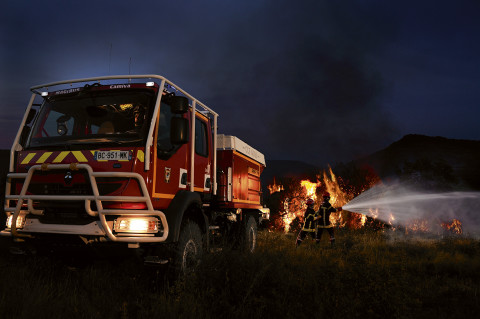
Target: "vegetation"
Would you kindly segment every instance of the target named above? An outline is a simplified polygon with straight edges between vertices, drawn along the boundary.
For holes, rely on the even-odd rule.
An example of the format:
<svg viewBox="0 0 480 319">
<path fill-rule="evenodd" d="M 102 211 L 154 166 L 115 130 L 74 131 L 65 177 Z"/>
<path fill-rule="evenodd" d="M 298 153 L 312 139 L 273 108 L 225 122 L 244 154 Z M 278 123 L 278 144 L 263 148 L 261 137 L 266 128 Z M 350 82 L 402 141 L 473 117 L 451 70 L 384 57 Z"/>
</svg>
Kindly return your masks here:
<svg viewBox="0 0 480 319">
<path fill-rule="evenodd" d="M 164 274 L 165 269 L 146 268 L 132 258 L 122 261 L 97 257 L 74 256 L 73 262 L 67 258 L 10 255 L 7 250 L 9 243 L 2 237 L 0 249 L 0 318 L 276 318 L 449 318 L 464 318 L 477 317 L 480 306 L 480 244 L 478 240 L 455 236 L 438 239 L 426 239 L 365 229 L 357 230 L 337 229 L 337 247 L 331 250 L 326 236 L 318 246 L 308 239 L 298 249 L 294 249 L 295 235 L 264 230 L 259 233 L 258 249 L 252 254 L 229 250 L 205 255 L 202 263 L 195 273 L 181 280 L 169 283 Z"/>
</svg>

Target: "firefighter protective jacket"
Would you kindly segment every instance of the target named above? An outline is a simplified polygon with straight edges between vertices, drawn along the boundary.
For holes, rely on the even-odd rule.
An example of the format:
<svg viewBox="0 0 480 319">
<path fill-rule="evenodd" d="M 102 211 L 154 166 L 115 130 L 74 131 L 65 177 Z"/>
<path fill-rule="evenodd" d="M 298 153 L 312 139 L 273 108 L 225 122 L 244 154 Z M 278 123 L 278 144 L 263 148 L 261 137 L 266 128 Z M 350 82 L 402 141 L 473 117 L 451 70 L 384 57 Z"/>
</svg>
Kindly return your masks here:
<svg viewBox="0 0 480 319">
<path fill-rule="evenodd" d="M 324 202 L 320 207 L 318 213 L 317 213 L 319 218 L 318 220 L 317 227 L 320 228 L 330 228 L 334 226 L 330 223 L 330 213 L 338 211 L 328 202 Z"/>
<path fill-rule="evenodd" d="M 316 225 L 315 218 L 317 215 L 317 214 L 313 208 L 309 207 L 308 207 L 304 215 L 304 224 L 302 230 L 304 231 L 311 232 L 315 232 L 316 230 Z"/>
</svg>

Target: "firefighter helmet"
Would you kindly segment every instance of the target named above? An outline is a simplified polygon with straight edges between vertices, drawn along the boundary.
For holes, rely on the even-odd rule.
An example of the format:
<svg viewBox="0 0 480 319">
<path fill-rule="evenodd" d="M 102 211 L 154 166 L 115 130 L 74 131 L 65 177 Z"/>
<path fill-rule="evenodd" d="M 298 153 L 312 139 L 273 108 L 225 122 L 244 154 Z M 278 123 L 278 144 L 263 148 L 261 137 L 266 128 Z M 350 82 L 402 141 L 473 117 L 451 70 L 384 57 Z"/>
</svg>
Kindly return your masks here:
<svg viewBox="0 0 480 319">
<path fill-rule="evenodd" d="M 307 206 L 308 205 L 309 206 L 314 204 L 314 200 L 310 198 L 306 201 Z"/>
</svg>

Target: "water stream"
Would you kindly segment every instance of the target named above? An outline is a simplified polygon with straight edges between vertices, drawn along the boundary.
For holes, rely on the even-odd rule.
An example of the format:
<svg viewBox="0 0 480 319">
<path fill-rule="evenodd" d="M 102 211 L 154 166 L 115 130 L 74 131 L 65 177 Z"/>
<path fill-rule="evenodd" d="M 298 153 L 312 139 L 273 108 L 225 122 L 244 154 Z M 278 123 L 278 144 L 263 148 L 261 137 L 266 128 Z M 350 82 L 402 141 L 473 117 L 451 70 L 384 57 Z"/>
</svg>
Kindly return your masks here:
<svg viewBox="0 0 480 319">
<path fill-rule="evenodd" d="M 473 192 L 463 191 L 436 193 L 436 192 L 419 191 L 398 183 L 388 185 L 382 184 L 375 186 L 361 194 L 343 206 L 344 210 L 360 213 L 398 226 L 407 226 L 416 220 L 421 220 L 425 221 L 430 225 L 429 230 L 436 231 L 435 226 L 439 228 L 442 222 L 451 222 L 454 218 L 461 222 L 465 233 L 480 234 L 480 192 Z"/>
</svg>

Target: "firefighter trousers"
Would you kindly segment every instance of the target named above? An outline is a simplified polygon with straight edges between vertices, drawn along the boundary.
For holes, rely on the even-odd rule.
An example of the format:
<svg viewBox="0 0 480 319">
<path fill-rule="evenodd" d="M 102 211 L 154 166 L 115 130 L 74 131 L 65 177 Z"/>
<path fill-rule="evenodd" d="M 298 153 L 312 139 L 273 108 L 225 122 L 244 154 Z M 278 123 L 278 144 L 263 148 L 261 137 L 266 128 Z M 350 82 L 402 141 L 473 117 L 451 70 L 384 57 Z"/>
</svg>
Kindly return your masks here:
<svg viewBox="0 0 480 319">
<path fill-rule="evenodd" d="M 330 236 L 330 242 L 333 247 L 335 245 L 334 228 L 332 227 L 328 228 L 319 228 L 321 227 L 317 228 L 316 237 L 316 243 L 319 244 L 323 231 L 325 229 L 327 230 Z"/>
<path fill-rule="evenodd" d="M 301 244 L 308 234 L 313 238 L 311 239 L 316 239 L 316 232 L 314 231 L 310 231 L 300 230 L 300 231 L 297 237 L 296 242 L 296 247 L 297 247 Z"/>
</svg>

